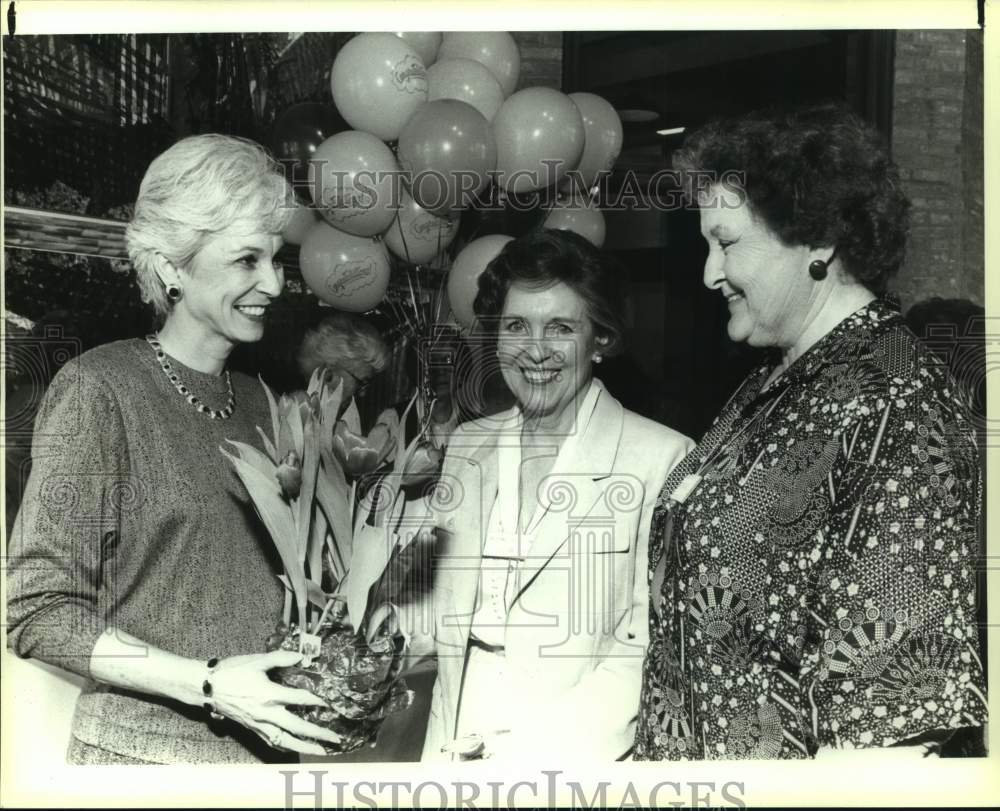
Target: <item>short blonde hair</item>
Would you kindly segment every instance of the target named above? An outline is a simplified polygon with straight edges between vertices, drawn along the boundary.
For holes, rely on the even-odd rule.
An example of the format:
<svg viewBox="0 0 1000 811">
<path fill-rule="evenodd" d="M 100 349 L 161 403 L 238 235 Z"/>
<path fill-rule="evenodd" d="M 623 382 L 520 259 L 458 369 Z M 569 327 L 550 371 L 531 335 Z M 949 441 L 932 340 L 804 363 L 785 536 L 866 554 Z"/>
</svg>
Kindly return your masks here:
<svg viewBox="0 0 1000 811">
<path fill-rule="evenodd" d="M 314 370 L 323 365 L 350 372 L 360 379 L 368 379 L 384 369 L 389 360 L 389 348 L 376 327 L 358 315 L 338 311 L 326 316 L 314 327 L 307 331 L 297 353 L 298 366 L 304 380 L 308 380 Z"/>
<path fill-rule="evenodd" d="M 143 177 L 133 216 L 125 232 L 129 256 L 135 268 L 143 301 L 152 303 L 159 315 L 166 316 L 172 305 L 156 272 L 156 256 L 162 256 L 179 268 L 186 268 L 208 238 L 241 220 L 250 220 L 264 233 L 281 233 L 294 211 L 294 195 L 277 162 L 259 145 L 247 139 L 218 134 L 203 134 L 182 139 L 154 159 Z"/>
</svg>

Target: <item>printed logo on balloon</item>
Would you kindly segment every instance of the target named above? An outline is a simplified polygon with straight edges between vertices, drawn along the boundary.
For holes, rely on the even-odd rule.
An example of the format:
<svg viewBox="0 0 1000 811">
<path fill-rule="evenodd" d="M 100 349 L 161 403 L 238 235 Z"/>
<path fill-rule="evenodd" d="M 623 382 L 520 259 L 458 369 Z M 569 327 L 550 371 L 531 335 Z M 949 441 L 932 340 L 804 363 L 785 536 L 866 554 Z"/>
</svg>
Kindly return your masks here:
<svg viewBox="0 0 1000 811">
<path fill-rule="evenodd" d="M 426 94 L 428 90 L 427 71 L 416 55 L 408 54 L 393 67 L 391 74 L 394 85 L 402 92 Z"/>
<path fill-rule="evenodd" d="M 377 269 L 375 263 L 372 259 L 337 264 L 333 267 L 326 281 L 326 288 L 331 295 L 339 298 L 357 295 L 366 288 L 377 283 Z"/>
</svg>

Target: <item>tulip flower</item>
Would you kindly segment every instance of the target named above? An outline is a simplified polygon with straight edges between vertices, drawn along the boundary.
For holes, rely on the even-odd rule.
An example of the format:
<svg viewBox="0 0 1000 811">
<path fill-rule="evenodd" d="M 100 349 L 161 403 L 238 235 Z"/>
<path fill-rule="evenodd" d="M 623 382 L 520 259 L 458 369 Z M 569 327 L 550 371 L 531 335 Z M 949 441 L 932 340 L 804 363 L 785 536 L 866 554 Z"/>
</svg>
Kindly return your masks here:
<svg viewBox="0 0 1000 811">
<path fill-rule="evenodd" d="M 304 451 L 303 420 L 302 411 L 308 408 L 307 406 L 300 407 L 295 395 L 281 395 L 277 405 L 277 417 L 276 424 L 277 434 L 275 438 L 277 459 L 284 459 L 290 451 L 294 451 L 301 459 Z"/>
<path fill-rule="evenodd" d="M 302 467 L 300 458 L 294 450 L 290 450 L 279 465 L 275 474 L 285 497 L 289 499 L 294 499 L 298 497 L 302 483 Z"/>
<path fill-rule="evenodd" d="M 301 418 L 304 424 L 309 418 L 319 418 L 320 414 L 320 396 L 318 391 L 294 391 L 291 396 L 297 404 Z"/>
<path fill-rule="evenodd" d="M 412 449 L 404 465 L 400 478 L 403 485 L 408 486 L 424 484 L 437 476 L 443 459 L 443 452 L 427 442 L 423 442 Z"/>
<path fill-rule="evenodd" d="M 334 430 L 332 448 L 334 455 L 346 474 L 351 477 L 359 477 L 374 471 L 390 458 L 396 444 L 395 434 L 399 427 L 399 422 L 394 411 L 387 410 L 367 436 L 351 430 L 345 420 L 338 421 Z"/>
</svg>

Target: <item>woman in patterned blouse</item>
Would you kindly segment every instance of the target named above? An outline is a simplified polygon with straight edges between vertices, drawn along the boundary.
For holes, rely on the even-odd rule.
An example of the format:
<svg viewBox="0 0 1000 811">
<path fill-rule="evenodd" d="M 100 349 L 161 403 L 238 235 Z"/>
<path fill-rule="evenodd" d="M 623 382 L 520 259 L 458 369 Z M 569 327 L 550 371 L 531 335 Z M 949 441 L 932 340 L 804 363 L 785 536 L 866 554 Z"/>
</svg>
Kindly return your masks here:
<svg viewBox="0 0 1000 811">
<path fill-rule="evenodd" d="M 710 125 L 692 137 L 679 157 L 700 208 L 701 230 L 710 247 L 703 282 L 727 299 L 730 339 L 773 349 L 773 356 L 740 386 L 697 448 L 668 476 L 654 516 L 649 547 L 651 588 L 650 632 L 635 749 L 636 759 L 763 758 L 829 757 L 834 750 L 911 745 L 919 754 L 941 748 L 956 731 L 982 727 L 988 710 L 976 624 L 977 529 L 982 499 L 975 436 L 966 400 L 943 364 L 922 349 L 899 315 L 881 296 L 903 259 L 909 204 L 878 136 L 850 112 L 826 105 L 785 115 L 754 115 Z"/>
</svg>

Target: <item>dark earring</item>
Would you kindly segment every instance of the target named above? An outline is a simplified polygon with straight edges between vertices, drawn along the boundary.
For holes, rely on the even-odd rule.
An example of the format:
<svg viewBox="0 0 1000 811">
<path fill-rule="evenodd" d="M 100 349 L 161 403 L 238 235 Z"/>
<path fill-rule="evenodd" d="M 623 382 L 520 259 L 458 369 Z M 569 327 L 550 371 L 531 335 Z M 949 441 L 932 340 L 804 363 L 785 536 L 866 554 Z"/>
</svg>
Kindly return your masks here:
<svg viewBox="0 0 1000 811">
<path fill-rule="evenodd" d="M 181 299 L 182 295 L 182 290 L 177 284 L 168 284 L 165 291 L 168 298 L 172 303 L 175 303 Z"/>
<path fill-rule="evenodd" d="M 827 277 L 828 269 L 828 263 L 822 260 L 814 260 L 809 265 L 808 270 L 811 278 L 816 281 L 821 281 Z"/>
</svg>

